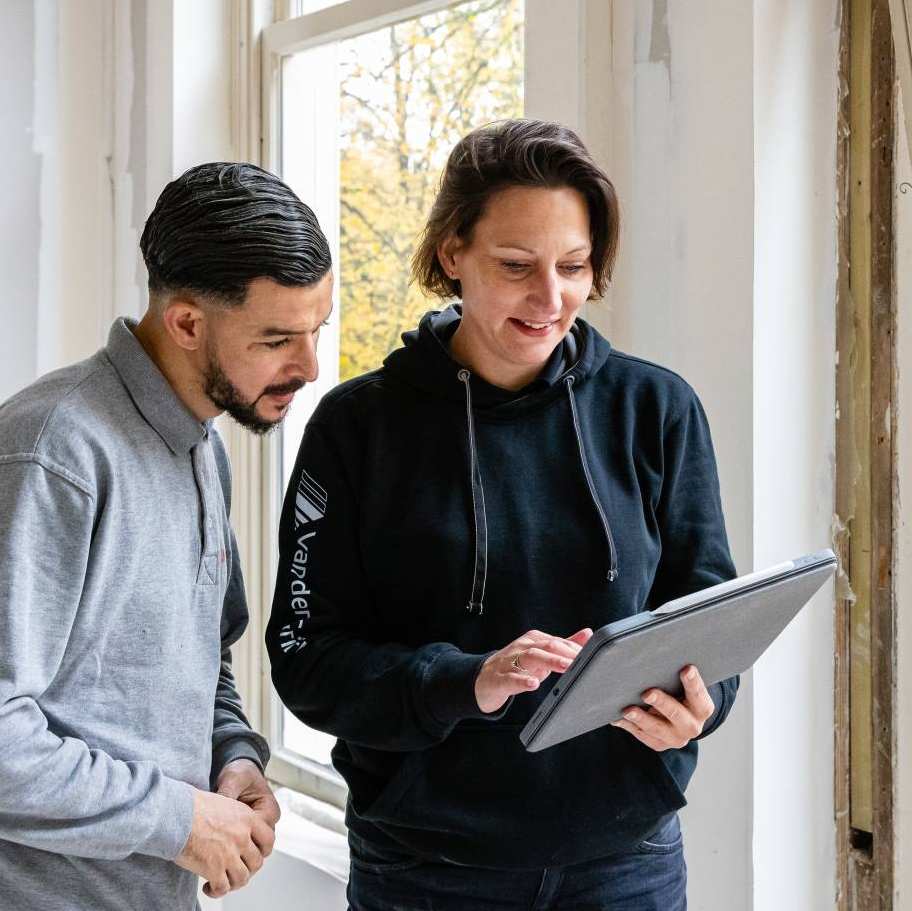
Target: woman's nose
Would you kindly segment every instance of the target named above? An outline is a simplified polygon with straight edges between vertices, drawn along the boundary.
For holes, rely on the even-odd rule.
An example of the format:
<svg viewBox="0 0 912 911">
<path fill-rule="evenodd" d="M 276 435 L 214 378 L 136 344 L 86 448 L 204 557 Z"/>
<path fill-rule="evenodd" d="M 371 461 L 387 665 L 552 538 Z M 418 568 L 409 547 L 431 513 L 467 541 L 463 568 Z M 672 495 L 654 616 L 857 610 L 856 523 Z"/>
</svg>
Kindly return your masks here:
<svg viewBox="0 0 912 911">
<path fill-rule="evenodd" d="M 556 316 L 562 309 L 562 291 L 560 281 L 560 277 L 555 269 L 549 269 L 541 271 L 534 290 L 534 298 L 533 302 L 542 316 Z"/>
</svg>

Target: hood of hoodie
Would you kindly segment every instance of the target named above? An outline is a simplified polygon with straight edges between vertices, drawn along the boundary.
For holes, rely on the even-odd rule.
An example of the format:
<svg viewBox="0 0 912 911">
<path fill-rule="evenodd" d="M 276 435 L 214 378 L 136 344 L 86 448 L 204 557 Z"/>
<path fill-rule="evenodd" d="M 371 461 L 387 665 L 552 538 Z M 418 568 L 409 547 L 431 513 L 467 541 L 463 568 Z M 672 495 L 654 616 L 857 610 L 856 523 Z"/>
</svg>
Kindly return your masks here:
<svg viewBox="0 0 912 911">
<path fill-rule="evenodd" d="M 611 352 L 611 345 L 583 319 L 577 318 L 571 330 L 556 348 L 537 377 L 521 390 L 511 391 L 491 384 L 471 373 L 471 388 L 473 408 L 480 413 L 508 417 L 542 405 L 562 394 L 563 382 L 570 376 L 576 388 L 603 367 Z M 463 402 L 465 397 L 464 384 L 459 375 L 465 368 L 452 357 L 448 346 L 462 318 L 462 306 L 456 303 L 440 311 L 431 311 L 424 315 L 417 328 L 402 334 L 403 347 L 394 350 L 384 361 L 384 366 L 391 375 L 413 387 L 450 401 Z"/>
<path fill-rule="evenodd" d="M 423 317 L 417 330 L 403 334 L 404 347 L 393 352 L 383 363 L 387 371 L 412 386 L 436 396 L 464 403 L 468 454 L 467 481 L 471 494 L 474 535 L 474 567 L 470 593 L 466 606 L 469 614 L 482 615 L 488 574 L 488 525 L 483 476 L 477 453 L 475 413 L 504 420 L 516 418 L 532 409 L 545 406 L 564 394 L 569 400 L 572 423 L 568 422 L 567 431 L 575 436 L 581 473 L 584 477 L 604 534 L 606 550 L 605 565 L 606 580 L 613 583 L 619 572 L 616 547 L 605 509 L 593 480 L 573 389 L 582 384 L 604 364 L 611 351 L 610 345 L 584 321 L 579 319 L 552 353 L 540 373 L 530 384 L 516 391 L 506 390 L 488 383 L 455 361 L 449 353 L 449 343 L 461 320 L 461 305 L 455 304 L 442 311 L 431 311 Z"/>
</svg>

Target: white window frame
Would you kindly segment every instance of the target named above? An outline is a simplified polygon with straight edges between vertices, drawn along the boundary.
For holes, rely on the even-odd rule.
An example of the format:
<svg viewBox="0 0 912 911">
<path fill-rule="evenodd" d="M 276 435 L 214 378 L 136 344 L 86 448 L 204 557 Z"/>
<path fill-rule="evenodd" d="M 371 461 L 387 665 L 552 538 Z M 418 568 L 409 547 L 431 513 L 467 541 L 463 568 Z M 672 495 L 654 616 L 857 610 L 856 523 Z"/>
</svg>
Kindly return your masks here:
<svg viewBox="0 0 912 911">
<path fill-rule="evenodd" d="M 272 781 L 343 808 L 347 791 L 337 773 L 280 746 L 281 710 L 273 695 L 263 637 L 272 602 L 277 556 L 277 531 L 280 511 L 281 445 L 278 437 L 254 438 L 227 425 L 225 433 L 235 472 L 233 520 L 246 573 L 251 617 L 249 633 L 234 651 L 236 674 L 252 723 L 267 736 L 274 752 L 267 772 Z M 525 48 L 524 91 L 526 116 L 558 120 L 578 131 L 598 159 L 611 164 L 611 49 L 616 29 L 628 33 L 623 15 L 615 15 L 615 0 L 525 0 L 524 33 Z M 277 172 L 281 147 L 281 77 L 283 57 L 330 42 L 343 40 L 465 2 L 461 0 L 349 0 L 316 12 L 265 24 L 259 0 L 239 0 L 235 40 L 235 125 L 238 156 Z M 292 16 L 301 9 L 295 0 L 275 4 L 277 16 Z"/>
</svg>

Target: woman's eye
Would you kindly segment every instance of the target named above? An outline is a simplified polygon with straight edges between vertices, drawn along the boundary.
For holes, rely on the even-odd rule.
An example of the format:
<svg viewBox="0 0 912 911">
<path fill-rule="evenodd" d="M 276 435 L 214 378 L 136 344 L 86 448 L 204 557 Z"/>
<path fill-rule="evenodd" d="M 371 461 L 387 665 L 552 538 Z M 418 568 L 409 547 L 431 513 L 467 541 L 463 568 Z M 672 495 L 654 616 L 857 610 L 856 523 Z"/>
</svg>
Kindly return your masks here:
<svg viewBox="0 0 912 911">
<path fill-rule="evenodd" d="M 523 271 L 527 268 L 527 264 L 519 262 L 511 261 L 505 261 L 501 264 L 509 271 L 514 272 L 518 272 Z"/>
<path fill-rule="evenodd" d="M 564 271 L 571 274 L 575 274 L 581 272 L 586 268 L 584 264 L 568 264 L 563 267 Z"/>
<path fill-rule="evenodd" d="M 264 345 L 267 349 L 274 350 L 281 348 L 288 344 L 289 340 L 288 338 L 284 338 L 276 341 L 266 342 L 265 341 Z"/>
</svg>

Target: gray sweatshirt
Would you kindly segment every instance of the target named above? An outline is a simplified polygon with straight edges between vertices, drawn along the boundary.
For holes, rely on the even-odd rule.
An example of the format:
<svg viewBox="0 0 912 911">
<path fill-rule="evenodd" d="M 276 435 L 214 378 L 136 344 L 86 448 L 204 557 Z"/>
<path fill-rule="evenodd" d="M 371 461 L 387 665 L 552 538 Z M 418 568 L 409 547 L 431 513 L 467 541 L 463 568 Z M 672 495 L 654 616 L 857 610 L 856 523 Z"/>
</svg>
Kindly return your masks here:
<svg viewBox="0 0 912 911">
<path fill-rule="evenodd" d="M 122 319 L 111 328 L 108 345 L 88 360 L 44 377 L 0 406 L 0 909 L 123 911 L 134 908 L 188 911 L 196 907 L 197 878 L 173 864 L 190 834 L 194 788 L 207 789 L 227 761 L 246 756 L 264 767 L 269 749 L 244 718 L 231 671 L 228 647 L 240 637 L 248 618 L 236 545 L 228 521 L 230 481 L 224 447 L 211 423 L 201 423 L 186 409 Z"/>
</svg>

